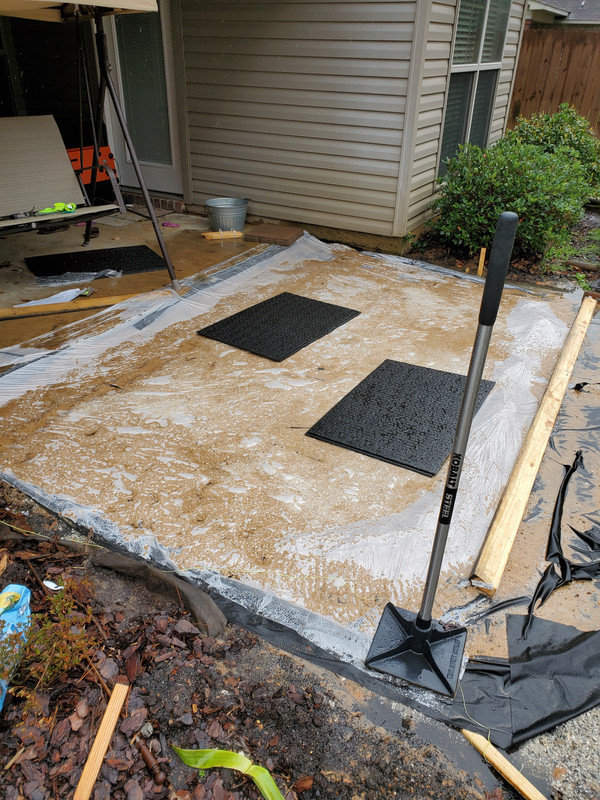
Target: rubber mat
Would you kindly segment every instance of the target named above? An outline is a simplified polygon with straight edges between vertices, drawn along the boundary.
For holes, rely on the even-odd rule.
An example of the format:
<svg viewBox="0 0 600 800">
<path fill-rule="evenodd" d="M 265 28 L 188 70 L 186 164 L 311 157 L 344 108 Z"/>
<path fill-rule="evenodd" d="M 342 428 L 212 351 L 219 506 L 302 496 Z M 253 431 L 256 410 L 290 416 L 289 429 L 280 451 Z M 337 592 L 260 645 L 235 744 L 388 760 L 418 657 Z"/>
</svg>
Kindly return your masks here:
<svg viewBox="0 0 600 800">
<path fill-rule="evenodd" d="M 59 276 L 68 273 L 88 273 L 99 272 L 109 269 L 125 273 L 138 273 L 166 269 L 166 262 L 146 245 L 138 246 L 107 248 L 96 250 L 85 250 L 24 258 L 28 269 L 37 277 Z"/>
<path fill-rule="evenodd" d="M 198 334 L 247 351 L 274 361 L 282 361 L 356 316 L 361 312 L 355 310 L 285 292 L 259 303 L 198 331 Z"/>
<path fill-rule="evenodd" d="M 345 396 L 313 426 L 307 431 L 306 435 L 430 476 L 434 475 L 439 471 L 451 450 L 466 379 L 465 376 L 391 360 L 386 360 Z M 494 385 L 491 381 L 482 381 L 476 408 L 480 407 Z"/>
</svg>

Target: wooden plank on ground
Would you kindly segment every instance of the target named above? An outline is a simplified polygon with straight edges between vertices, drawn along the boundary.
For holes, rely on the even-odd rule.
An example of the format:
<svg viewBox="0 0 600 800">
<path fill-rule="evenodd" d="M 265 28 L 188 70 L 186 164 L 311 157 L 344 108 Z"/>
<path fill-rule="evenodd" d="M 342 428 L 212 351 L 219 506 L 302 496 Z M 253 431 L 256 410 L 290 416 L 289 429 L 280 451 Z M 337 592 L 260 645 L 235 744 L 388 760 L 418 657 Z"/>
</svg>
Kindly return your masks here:
<svg viewBox="0 0 600 800">
<path fill-rule="evenodd" d="M 544 453 L 554 426 L 571 374 L 589 325 L 597 306 L 597 301 L 591 296 L 585 296 L 559 358 L 510 476 L 508 483 L 489 530 L 471 577 L 471 584 L 492 595 L 499 585 L 524 514 L 527 503 Z"/>
<path fill-rule="evenodd" d="M 497 772 L 527 800 L 547 800 L 536 787 L 532 785 L 516 767 L 501 753 L 493 746 L 489 740 L 480 734 L 463 729 L 462 734 L 497 771 Z"/>
<path fill-rule="evenodd" d="M 115 685 L 93 744 L 85 764 L 72 800 L 88 800 L 91 795 L 113 734 L 117 722 L 129 690 L 129 685 L 118 681 Z"/>
<path fill-rule="evenodd" d="M 122 295 L 107 297 L 97 297 L 77 298 L 69 302 L 65 303 L 48 304 L 36 306 L 29 306 L 13 308 L 4 308 L 0 309 L 0 321 L 62 313 L 99 309 L 112 306 L 135 297 L 139 296 L 139 292 L 132 294 Z"/>
</svg>

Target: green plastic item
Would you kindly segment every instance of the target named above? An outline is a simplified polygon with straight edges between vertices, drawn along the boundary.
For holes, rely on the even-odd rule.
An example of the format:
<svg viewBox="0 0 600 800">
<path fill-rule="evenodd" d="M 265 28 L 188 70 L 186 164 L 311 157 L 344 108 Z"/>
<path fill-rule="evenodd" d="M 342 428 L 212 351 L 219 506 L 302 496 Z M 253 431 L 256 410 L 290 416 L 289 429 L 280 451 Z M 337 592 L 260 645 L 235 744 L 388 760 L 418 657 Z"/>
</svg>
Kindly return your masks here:
<svg viewBox="0 0 600 800">
<path fill-rule="evenodd" d="M 75 211 L 77 207 L 75 203 L 68 203 L 56 202 L 53 207 L 48 207 L 40 210 L 35 213 L 39 215 L 55 213 L 71 213 Z"/>
<path fill-rule="evenodd" d="M 219 768 L 234 769 L 251 778 L 258 788 L 265 800 L 284 800 L 271 775 L 264 767 L 256 765 L 243 755 L 230 751 L 216 749 L 196 750 L 181 749 L 173 746 L 175 751 L 184 764 L 198 769 Z"/>
</svg>

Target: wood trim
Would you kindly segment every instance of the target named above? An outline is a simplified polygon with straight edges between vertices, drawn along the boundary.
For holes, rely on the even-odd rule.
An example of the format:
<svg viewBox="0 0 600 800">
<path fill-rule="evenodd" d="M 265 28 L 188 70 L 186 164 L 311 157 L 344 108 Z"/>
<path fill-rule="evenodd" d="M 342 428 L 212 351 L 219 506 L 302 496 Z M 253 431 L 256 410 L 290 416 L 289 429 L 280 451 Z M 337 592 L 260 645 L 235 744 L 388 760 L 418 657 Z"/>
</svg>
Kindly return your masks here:
<svg viewBox="0 0 600 800">
<path fill-rule="evenodd" d="M 540 793 L 507 758 L 494 747 L 489 740 L 480 734 L 474 733 L 462 728 L 462 734 L 497 771 L 497 772 L 527 800 L 546 800 L 545 796 Z"/>
<path fill-rule="evenodd" d="M 121 711 L 129 690 L 129 685 L 125 683 L 116 683 L 103 716 L 102 720 L 75 791 L 73 800 L 88 800 L 95 784 Z"/>
<path fill-rule="evenodd" d="M 419 0 L 415 5 L 415 13 L 413 33 L 413 42 L 406 96 L 403 133 L 399 164 L 397 189 L 392 228 L 392 236 L 406 236 L 410 202 L 410 181 L 414 159 L 414 153 L 419 120 L 418 108 L 427 50 L 427 36 L 433 0 Z"/>
</svg>

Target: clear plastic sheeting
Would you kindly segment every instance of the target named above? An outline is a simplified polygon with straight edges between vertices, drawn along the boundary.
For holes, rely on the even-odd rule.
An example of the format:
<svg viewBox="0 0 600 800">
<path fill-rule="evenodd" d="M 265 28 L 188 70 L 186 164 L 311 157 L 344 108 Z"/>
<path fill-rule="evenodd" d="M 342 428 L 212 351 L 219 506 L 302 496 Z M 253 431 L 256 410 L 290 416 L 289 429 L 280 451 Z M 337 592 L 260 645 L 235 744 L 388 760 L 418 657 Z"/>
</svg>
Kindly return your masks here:
<svg viewBox="0 0 600 800">
<path fill-rule="evenodd" d="M 109 543 L 192 578 L 253 613 L 291 629 L 346 661 L 361 662 L 386 601 L 409 608 L 418 605 L 439 509 L 445 470 L 432 479 L 304 436 L 313 423 L 386 358 L 466 374 L 476 329 L 483 282 L 406 259 L 361 253 L 344 246 L 326 244 L 306 234 L 289 248 L 269 247 L 211 274 L 191 279 L 185 296 L 163 291 L 144 295 L 0 354 L 9 370 L 0 377 L 0 399 L 6 412 L 0 466 L 8 481 Z M 472 565 L 574 315 L 578 297 L 549 296 L 507 287 L 493 335 L 485 373 L 496 385 L 475 418 L 449 538 L 439 596 L 450 586 L 455 593 Z M 198 329 L 284 291 L 360 310 L 361 314 L 278 364 L 195 334 Z"/>
<path fill-rule="evenodd" d="M 41 276 L 36 279 L 38 284 L 42 286 L 51 287 L 66 285 L 82 282 L 90 282 L 97 279 L 104 278 L 117 278 L 122 276 L 122 272 L 111 269 L 106 269 L 96 272 L 67 272 L 60 275 L 50 276 Z"/>
</svg>

